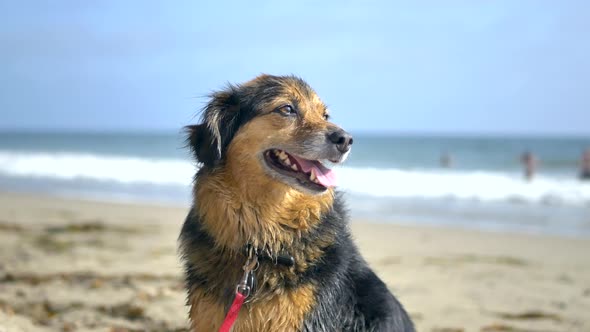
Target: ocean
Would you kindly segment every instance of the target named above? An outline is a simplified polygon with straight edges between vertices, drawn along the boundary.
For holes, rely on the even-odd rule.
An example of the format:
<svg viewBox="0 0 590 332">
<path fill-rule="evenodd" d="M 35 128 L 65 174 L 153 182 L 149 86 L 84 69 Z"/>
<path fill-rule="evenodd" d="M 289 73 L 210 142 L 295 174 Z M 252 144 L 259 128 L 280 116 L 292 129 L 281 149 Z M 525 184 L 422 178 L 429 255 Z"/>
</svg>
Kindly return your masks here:
<svg viewBox="0 0 590 332">
<path fill-rule="evenodd" d="M 353 218 L 387 223 L 454 226 L 499 231 L 540 233 L 590 237 L 590 181 L 582 181 L 577 178 L 580 156 L 590 145 L 590 138 L 542 137 L 468 137 L 355 134 L 351 155 L 345 164 L 334 166 L 340 191 L 344 192 Z M 133 201 L 189 206 L 191 185 L 197 166 L 185 147 L 181 131 L 169 133 L 41 133 L 20 132 L 0 133 L 0 191 L 44 193 L 61 196 L 127 202 Z M 534 153 L 539 162 L 538 172 L 532 182 L 524 179 L 520 156 L 525 150 Z M 440 160 L 444 153 L 451 157 L 451 167 L 441 167 Z"/>
</svg>

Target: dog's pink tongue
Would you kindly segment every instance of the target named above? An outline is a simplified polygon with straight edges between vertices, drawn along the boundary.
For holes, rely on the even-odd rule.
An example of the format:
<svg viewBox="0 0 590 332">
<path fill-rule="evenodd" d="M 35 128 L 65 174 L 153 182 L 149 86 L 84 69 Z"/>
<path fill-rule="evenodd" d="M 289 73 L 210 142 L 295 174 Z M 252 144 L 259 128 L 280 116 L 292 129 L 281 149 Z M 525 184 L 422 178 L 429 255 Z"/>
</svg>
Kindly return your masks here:
<svg viewBox="0 0 590 332">
<path fill-rule="evenodd" d="M 305 172 L 309 172 L 313 170 L 317 178 L 319 183 L 326 187 L 335 187 L 336 183 L 335 173 L 330 169 L 326 167 L 318 161 L 312 161 L 300 158 L 295 158 L 301 167 Z"/>
</svg>

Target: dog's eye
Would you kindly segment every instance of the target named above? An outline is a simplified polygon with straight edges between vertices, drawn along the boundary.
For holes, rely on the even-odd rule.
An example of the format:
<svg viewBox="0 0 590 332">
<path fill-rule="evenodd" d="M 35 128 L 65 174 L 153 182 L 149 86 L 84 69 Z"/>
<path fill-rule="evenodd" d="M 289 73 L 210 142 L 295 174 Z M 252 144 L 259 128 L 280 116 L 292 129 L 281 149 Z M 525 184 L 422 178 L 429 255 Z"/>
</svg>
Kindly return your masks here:
<svg viewBox="0 0 590 332">
<path fill-rule="evenodd" d="M 280 107 L 275 110 L 283 115 L 291 116 L 289 115 L 296 115 L 297 113 L 291 105 L 284 105 Z"/>
<path fill-rule="evenodd" d="M 330 116 L 329 114 L 325 113 L 323 116 L 323 117 L 326 121 L 329 120 Z"/>
</svg>

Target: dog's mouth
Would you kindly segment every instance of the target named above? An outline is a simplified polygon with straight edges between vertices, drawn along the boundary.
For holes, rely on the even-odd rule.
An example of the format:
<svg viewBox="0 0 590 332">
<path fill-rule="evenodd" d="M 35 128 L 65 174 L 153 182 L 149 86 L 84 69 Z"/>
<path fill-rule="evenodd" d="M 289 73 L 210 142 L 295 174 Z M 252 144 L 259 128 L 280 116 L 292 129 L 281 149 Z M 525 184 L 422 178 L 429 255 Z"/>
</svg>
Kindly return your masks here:
<svg viewBox="0 0 590 332">
<path fill-rule="evenodd" d="M 331 187 L 335 186 L 336 182 L 334 173 L 330 169 L 326 167 L 318 160 L 310 160 L 295 156 L 279 149 L 271 149 L 264 152 L 264 158 L 268 166 L 279 174 L 290 178 L 296 180 L 298 184 L 306 188 L 315 192 L 322 192 Z"/>
</svg>

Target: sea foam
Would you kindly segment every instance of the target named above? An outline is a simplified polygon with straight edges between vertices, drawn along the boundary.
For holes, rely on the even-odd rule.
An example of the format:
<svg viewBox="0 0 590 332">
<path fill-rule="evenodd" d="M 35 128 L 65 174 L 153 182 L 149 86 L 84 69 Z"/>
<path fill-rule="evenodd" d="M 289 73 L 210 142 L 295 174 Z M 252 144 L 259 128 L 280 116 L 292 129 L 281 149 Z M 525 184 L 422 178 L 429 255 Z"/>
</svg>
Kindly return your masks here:
<svg viewBox="0 0 590 332">
<path fill-rule="evenodd" d="M 185 185 L 191 181 L 196 169 L 190 162 L 174 159 L 153 159 L 129 157 L 66 153 L 36 153 L 4 152 L 0 151 L 0 173 L 12 176 L 40 177 L 63 179 L 75 179 L 79 178 L 103 181 L 113 181 L 125 183 L 181 184 Z"/>
<path fill-rule="evenodd" d="M 580 181 L 574 177 L 569 178 L 541 174 L 532 181 L 526 181 L 518 174 L 513 174 L 496 171 L 456 171 L 358 168 L 337 166 L 335 170 L 339 188 L 351 193 L 373 196 L 400 198 L 454 199 L 486 201 L 502 201 L 518 203 L 531 203 L 580 206 L 590 206 L 590 183 Z M 197 169 L 196 165 L 187 160 L 175 159 L 156 159 L 71 153 L 44 153 L 0 151 L 0 174 L 12 177 L 45 178 L 65 180 L 83 179 L 87 180 L 160 185 L 178 185 L 184 187 L 190 184 Z"/>
</svg>

